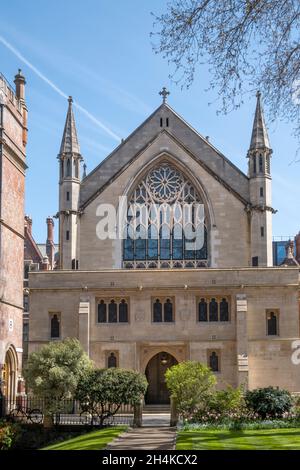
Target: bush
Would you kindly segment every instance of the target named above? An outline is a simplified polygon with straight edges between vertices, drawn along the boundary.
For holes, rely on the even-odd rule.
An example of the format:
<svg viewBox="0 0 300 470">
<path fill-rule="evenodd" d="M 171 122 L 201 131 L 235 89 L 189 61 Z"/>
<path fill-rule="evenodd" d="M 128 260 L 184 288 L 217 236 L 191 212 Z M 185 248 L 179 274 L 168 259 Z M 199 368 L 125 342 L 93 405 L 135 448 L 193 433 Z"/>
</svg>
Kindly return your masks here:
<svg viewBox="0 0 300 470">
<path fill-rule="evenodd" d="M 193 422 L 211 422 L 222 421 L 227 419 L 238 420 L 242 417 L 245 418 L 245 404 L 243 396 L 243 392 L 241 388 L 233 389 L 235 388 L 229 386 L 224 390 L 218 390 L 211 394 L 204 407 L 198 410 L 195 414 L 192 419 Z"/>
<path fill-rule="evenodd" d="M 147 381 L 144 375 L 134 371 L 116 368 L 108 369 L 95 369 L 90 371 L 79 381 L 75 396 L 79 401 L 82 409 L 92 415 L 97 415 L 100 420 L 100 425 L 102 425 L 106 419 L 116 414 L 122 404 L 127 404 L 134 405 L 139 403 L 143 397 L 147 388 Z"/>
<path fill-rule="evenodd" d="M 195 361 L 186 361 L 173 366 L 168 369 L 165 375 L 167 388 L 170 390 L 171 396 L 175 401 L 178 413 L 182 416 L 184 420 L 191 419 L 198 410 L 204 409 L 209 398 L 210 398 L 216 383 L 216 379 L 213 373 L 207 366 Z"/>
<path fill-rule="evenodd" d="M 6 422 L 0 422 L 0 450 L 7 450 L 11 448 L 20 433 L 20 429 L 18 425 Z"/>
<path fill-rule="evenodd" d="M 292 396 L 287 390 L 283 390 L 278 388 L 270 387 L 265 388 L 261 388 L 249 391 L 246 392 L 245 399 L 246 404 L 248 409 L 259 415 L 260 418 L 264 419 L 267 417 L 271 418 L 275 418 L 282 417 L 283 415 L 291 410 L 293 403 Z"/>
<path fill-rule="evenodd" d="M 44 402 L 45 414 L 48 416 L 57 411 L 58 404 L 61 400 L 72 397 L 76 389 L 79 380 L 87 371 L 91 370 L 93 364 L 90 360 L 77 339 L 68 338 L 62 341 L 50 343 L 44 346 L 39 350 L 30 354 L 28 360 L 24 373 L 27 384 L 30 389 L 36 397 L 45 398 Z"/>
</svg>

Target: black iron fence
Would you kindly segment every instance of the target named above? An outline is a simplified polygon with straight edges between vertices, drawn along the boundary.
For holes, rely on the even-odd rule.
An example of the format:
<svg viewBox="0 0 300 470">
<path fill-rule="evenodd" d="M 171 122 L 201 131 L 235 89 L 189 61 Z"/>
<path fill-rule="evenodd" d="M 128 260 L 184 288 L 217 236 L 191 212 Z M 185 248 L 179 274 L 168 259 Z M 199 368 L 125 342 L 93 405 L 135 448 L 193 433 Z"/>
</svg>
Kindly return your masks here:
<svg viewBox="0 0 300 470">
<path fill-rule="evenodd" d="M 87 405 L 81 405 L 78 401 L 73 399 L 55 400 L 47 398 L 39 398 L 31 396 L 19 396 L 12 400 L 0 396 L 0 418 L 5 418 L 12 421 L 30 424 L 43 424 L 46 410 L 48 415 L 51 414 L 55 425 L 89 425 L 94 426 L 123 424 L 132 426 L 134 423 L 134 406 L 123 404 L 119 406 L 116 405 L 94 406 L 92 412 Z M 103 422 L 103 415 L 106 416 Z"/>
</svg>

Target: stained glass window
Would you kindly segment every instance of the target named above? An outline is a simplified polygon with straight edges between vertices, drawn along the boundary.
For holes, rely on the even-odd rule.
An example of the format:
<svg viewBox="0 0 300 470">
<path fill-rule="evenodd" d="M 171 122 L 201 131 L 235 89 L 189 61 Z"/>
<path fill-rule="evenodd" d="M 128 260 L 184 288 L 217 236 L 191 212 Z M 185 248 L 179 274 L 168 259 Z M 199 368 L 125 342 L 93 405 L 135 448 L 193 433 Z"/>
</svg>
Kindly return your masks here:
<svg viewBox="0 0 300 470">
<path fill-rule="evenodd" d="M 207 231 L 204 207 L 201 197 L 191 182 L 179 171 L 166 162 L 150 170 L 134 191 L 130 200 L 127 212 L 127 218 L 124 228 L 125 238 L 123 244 L 123 266 L 127 268 L 180 267 L 207 267 L 208 252 L 207 247 Z"/>
<path fill-rule="evenodd" d="M 209 321 L 218 321 L 218 304 L 215 298 L 212 298 L 209 305 Z"/>
<path fill-rule="evenodd" d="M 117 305 L 114 300 L 111 300 L 108 307 L 109 314 L 109 318 L 108 319 L 109 323 L 116 323 L 117 321 Z"/>
<path fill-rule="evenodd" d="M 156 300 L 153 305 L 153 322 L 162 322 L 162 305 L 159 299 L 156 299 Z"/>
<path fill-rule="evenodd" d="M 208 321 L 207 310 L 207 303 L 205 299 L 203 298 L 202 298 L 199 303 L 198 308 L 198 320 L 201 322 L 206 322 Z"/>
<path fill-rule="evenodd" d="M 127 323 L 128 321 L 128 306 L 125 300 L 123 298 L 121 302 L 119 305 L 119 322 L 123 323 Z"/>
<path fill-rule="evenodd" d="M 216 372 L 219 371 L 219 360 L 218 356 L 216 352 L 212 352 L 209 358 L 209 365 L 212 371 Z"/>
<path fill-rule="evenodd" d="M 107 319 L 107 307 L 104 301 L 102 300 L 101 300 L 99 305 L 98 303 L 98 322 L 101 323 L 106 323 Z"/>
<path fill-rule="evenodd" d="M 224 297 L 220 303 L 220 321 L 228 321 L 229 319 L 229 310 L 228 301 Z"/>
</svg>

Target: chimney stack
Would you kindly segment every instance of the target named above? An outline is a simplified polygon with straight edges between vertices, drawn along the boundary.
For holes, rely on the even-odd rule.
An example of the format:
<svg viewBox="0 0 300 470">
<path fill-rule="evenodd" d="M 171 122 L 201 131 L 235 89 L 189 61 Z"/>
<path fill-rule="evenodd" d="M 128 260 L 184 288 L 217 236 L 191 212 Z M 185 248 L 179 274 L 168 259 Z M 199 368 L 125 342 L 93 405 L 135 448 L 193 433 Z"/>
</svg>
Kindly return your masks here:
<svg viewBox="0 0 300 470">
<path fill-rule="evenodd" d="M 297 234 L 295 238 L 296 248 L 296 259 L 300 265 L 300 230 L 298 234 Z"/>
<path fill-rule="evenodd" d="M 46 249 L 46 253 L 48 258 L 49 264 L 49 269 L 54 269 L 54 250 L 55 252 L 54 243 L 54 223 L 53 218 L 49 217 L 46 219 L 47 227 L 47 232 Z"/>
<path fill-rule="evenodd" d="M 27 229 L 28 233 L 32 234 L 32 220 L 30 216 L 26 215 L 25 218 L 25 228 Z"/>
<path fill-rule="evenodd" d="M 18 73 L 15 77 L 14 84 L 15 82 L 16 88 L 16 94 L 17 98 L 23 101 L 24 103 L 25 99 L 25 87 L 26 81 L 24 76 L 22 73 L 21 68 L 20 70 L 19 68 Z"/>
</svg>

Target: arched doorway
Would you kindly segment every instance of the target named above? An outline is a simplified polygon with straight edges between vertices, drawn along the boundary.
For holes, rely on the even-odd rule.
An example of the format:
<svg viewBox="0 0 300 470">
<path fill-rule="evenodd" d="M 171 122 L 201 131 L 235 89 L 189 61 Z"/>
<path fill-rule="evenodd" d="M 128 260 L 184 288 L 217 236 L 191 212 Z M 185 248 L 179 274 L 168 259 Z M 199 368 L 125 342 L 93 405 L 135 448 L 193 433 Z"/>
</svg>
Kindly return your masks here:
<svg viewBox="0 0 300 470">
<path fill-rule="evenodd" d="M 14 350 L 11 346 L 6 353 L 2 376 L 3 384 L 3 394 L 10 402 L 14 401 L 16 393 L 16 388 L 17 366 L 17 358 Z"/>
<path fill-rule="evenodd" d="M 170 399 L 169 392 L 166 386 L 165 379 L 165 373 L 167 369 L 174 365 L 178 363 L 174 356 L 166 352 L 160 352 L 151 358 L 147 365 L 145 373 L 149 385 L 146 393 L 145 400 L 146 404 L 166 404 L 170 403 Z"/>
</svg>

